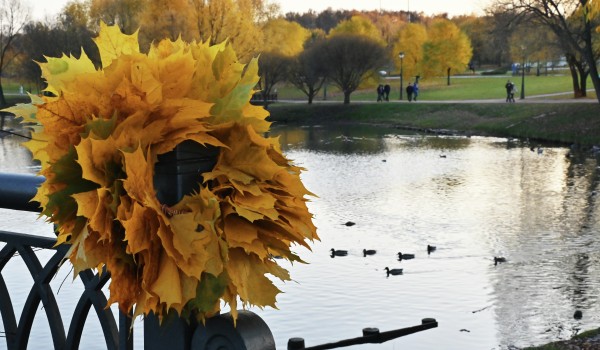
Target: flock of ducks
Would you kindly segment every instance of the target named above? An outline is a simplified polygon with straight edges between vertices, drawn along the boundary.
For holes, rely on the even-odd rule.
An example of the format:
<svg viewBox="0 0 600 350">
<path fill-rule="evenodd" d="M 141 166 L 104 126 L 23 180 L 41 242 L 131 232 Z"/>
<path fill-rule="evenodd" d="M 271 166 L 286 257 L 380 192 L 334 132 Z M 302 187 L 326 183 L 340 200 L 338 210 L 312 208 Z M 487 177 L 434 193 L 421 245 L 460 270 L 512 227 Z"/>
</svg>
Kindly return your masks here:
<svg viewBox="0 0 600 350">
<path fill-rule="evenodd" d="M 388 278 L 391 275 L 403 275 L 403 268 L 398 268 L 390 269 L 388 266 L 383 269 L 385 270 Z M 332 258 L 337 257 L 348 256 L 348 250 L 338 250 L 333 248 L 329 251 Z M 416 254 L 405 253 L 399 252 L 397 254 L 399 261 L 406 260 L 414 259 Z M 376 254 L 376 250 L 370 249 L 363 249 L 363 256 L 365 257 L 370 256 Z M 499 263 L 503 263 L 507 261 L 505 257 L 494 257 L 494 265 L 498 265 Z M 435 251 L 438 247 L 427 244 L 427 253 L 430 254 Z"/>
</svg>

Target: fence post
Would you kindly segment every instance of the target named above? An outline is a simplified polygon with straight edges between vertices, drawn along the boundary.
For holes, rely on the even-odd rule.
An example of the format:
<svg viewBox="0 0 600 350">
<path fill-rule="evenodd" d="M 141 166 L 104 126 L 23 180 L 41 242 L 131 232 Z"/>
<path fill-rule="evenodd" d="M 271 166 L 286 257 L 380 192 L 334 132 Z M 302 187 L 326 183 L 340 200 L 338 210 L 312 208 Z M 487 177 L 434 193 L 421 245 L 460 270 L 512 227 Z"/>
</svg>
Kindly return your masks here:
<svg viewBox="0 0 600 350">
<path fill-rule="evenodd" d="M 186 320 L 179 317 L 176 312 L 170 312 L 160 324 L 157 317 L 153 314 L 148 315 L 144 321 L 144 347 L 148 350 L 162 349 L 181 350 L 275 350 L 273 335 L 264 321 L 257 315 L 249 311 L 239 310 L 235 326 L 231 314 L 221 314 L 206 320 L 204 325 L 200 324 L 194 320 Z M 219 149 L 211 146 L 206 147 L 194 141 L 184 141 L 172 151 L 159 156 L 155 167 L 154 184 L 159 202 L 171 206 L 180 201 L 183 196 L 198 190 L 202 180 L 202 174 L 213 169 L 217 161 Z"/>
</svg>

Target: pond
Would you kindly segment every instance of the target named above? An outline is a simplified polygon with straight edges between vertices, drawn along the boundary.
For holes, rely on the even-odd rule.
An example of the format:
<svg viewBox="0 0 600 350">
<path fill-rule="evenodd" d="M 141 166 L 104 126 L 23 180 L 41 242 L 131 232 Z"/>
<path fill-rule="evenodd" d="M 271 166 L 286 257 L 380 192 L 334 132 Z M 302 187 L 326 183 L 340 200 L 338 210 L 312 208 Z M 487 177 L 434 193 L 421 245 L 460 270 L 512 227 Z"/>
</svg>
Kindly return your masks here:
<svg viewBox="0 0 600 350">
<path fill-rule="evenodd" d="M 286 349 L 289 337 L 304 337 L 307 347 L 360 336 L 362 328 L 377 327 L 382 332 L 421 324 L 422 318 L 436 318 L 439 327 L 380 344 L 350 347 L 364 349 L 508 349 L 568 338 L 580 331 L 600 326 L 600 314 L 597 299 L 600 294 L 599 213 L 596 194 L 600 170 L 596 158 L 589 152 L 576 152 L 564 146 L 540 145 L 525 141 L 496 138 L 426 135 L 379 127 L 358 126 L 314 127 L 276 127 L 270 136 L 279 136 L 286 156 L 307 170 L 301 175 L 306 187 L 316 195 L 309 204 L 321 241 L 312 243 L 312 251 L 295 248 L 307 264 L 283 265 L 290 270 L 293 282 L 276 284 L 284 291 L 278 298 L 278 309 L 251 309 L 266 321 L 275 336 L 278 349 Z M 11 136 L 0 141 L 0 172 L 33 172 L 31 162 Z M 3 210 L 0 229 L 23 232 L 23 214 Z M 348 256 L 331 258 L 330 248 L 349 250 Z M 405 269 L 402 275 L 386 277 L 385 267 Z M 416 254 L 414 259 L 398 261 L 397 252 Z M 376 254 L 365 257 L 362 249 L 375 249 Z M 506 257 L 506 262 L 494 264 L 494 256 Z M 30 230 L 47 230 L 39 221 Z M 572 317 L 577 309 L 584 313 L 578 321 Z M 428 254 L 427 244 L 437 246 L 436 250 Z"/>
</svg>

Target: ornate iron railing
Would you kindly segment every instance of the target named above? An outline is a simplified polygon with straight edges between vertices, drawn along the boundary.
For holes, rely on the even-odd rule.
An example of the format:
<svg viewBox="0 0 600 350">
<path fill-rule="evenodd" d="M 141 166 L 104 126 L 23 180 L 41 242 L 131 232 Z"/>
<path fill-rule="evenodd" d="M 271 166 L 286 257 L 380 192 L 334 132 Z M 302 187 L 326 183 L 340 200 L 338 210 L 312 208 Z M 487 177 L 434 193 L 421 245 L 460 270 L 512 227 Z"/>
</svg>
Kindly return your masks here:
<svg viewBox="0 0 600 350">
<path fill-rule="evenodd" d="M 102 329 L 107 349 L 133 349 L 133 339 L 131 330 L 131 318 L 120 313 L 118 326 L 111 309 L 106 308 L 107 299 L 102 290 L 111 277 L 105 270 L 101 275 L 95 274 L 88 270 L 79 273 L 79 280 L 84 284 L 84 290 L 74 310 L 68 329 L 64 328 L 62 315 L 50 283 L 64 259 L 69 246 L 63 245 L 55 247 L 56 240 L 51 238 L 5 231 L 0 231 L 0 242 L 6 243 L 0 251 L 0 313 L 4 327 L 4 334 L 7 350 L 27 348 L 34 319 L 42 304 L 52 339 L 53 347 L 57 349 L 78 349 L 86 320 L 91 309 L 95 311 Z M 10 174 L 0 174 L 0 208 L 30 211 L 39 211 L 36 205 L 30 201 L 43 178 L 26 175 Z M 22 259 L 33 280 L 18 321 L 15 312 L 13 303 L 3 276 L 4 269 L 9 261 L 16 258 Z M 53 255 L 45 264 L 41 263 L 35 251 L 40 249 L 53 250 Z"/>
</svg>

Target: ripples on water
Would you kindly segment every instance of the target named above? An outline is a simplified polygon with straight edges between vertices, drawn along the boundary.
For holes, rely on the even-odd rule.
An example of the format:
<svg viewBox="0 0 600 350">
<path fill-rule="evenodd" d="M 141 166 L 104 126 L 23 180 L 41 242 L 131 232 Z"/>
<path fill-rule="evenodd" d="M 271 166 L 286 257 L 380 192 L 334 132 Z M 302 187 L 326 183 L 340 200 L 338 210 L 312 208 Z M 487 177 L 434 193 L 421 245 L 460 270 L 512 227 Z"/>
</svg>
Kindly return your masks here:
<svg viewBox="0 0 600 350">
<path fill-rule="evenodd" d="M 301 176 L 308 189 L 318 195 L 309 204 L 322 241 L 313 243 L 313 252 L 300 248 L 296 249 L 308 263 L 289 266 L 294 282 L 277 283 L 284 292 L 278 299 L 279 310 L 255 310 L 271 327 L 279 349 L 285 349 L 289 337 L 304 337 L 309 346 L 360 336 L 363 327 L 376 327 L 383 331 L 418 325 L 424 317 L 434 317 L 439 323 L 439 327 L 382 344 L 355 347 L 362 349 L 505 349 L 511 346 L 526 346 L 569 337 L 578 331 L 600 326 L 597 298 L 599 294 L 598 211 L 594 191 L 598 190 L 598 164 L 591 154 L 582 152 L 567 158 L 568 148 L 545 146 L 542 153 L 532 152 L 529 143 L 496 138 L 441 137 L 425 135 L 405 135 L 389 129 L 361 127 L 357 128 L 274 128 L 273 135 L 279 136 L 288 157 L 308 170 Z M 29 172 L 30 160 L 6 139 L 0 141 L 0 171 Z M 349 256 L 330 258 L 328 251 L 332 248 L 350 250 Z M 400 262 L 395 258 L 398 251 L 417 254 L 415 259 Z M 385 266 L 405 269 L 402 276 L 385 276 Z M 3 222 L 14 222 L 16 214 L 3 211 Z M 493 256 L 506 256 L 508 262 L 494 266 Z M 378 250 L 375 256 L 363 257 L 362 248 Z M 578 321 L 572 318 L 575 309 L 582 309 L 584 317 Z M 426 251 L 427 243 L 439 248 L 429 256 Z M 356 221 L 356 226 L 344 226 L 345 221 Z"/>
</svg>

